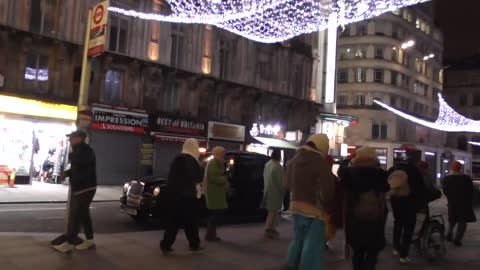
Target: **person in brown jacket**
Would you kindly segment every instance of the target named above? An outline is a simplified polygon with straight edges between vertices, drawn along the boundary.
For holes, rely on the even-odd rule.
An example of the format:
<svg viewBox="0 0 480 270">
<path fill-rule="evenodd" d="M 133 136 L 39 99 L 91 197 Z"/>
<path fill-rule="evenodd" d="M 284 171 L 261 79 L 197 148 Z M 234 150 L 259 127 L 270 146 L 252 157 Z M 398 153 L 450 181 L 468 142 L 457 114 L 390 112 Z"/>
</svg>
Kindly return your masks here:
<svg viewBox="0 0 480 270">
<path fill-rule="evenodd" d="M 327 136 L 323 134 L 315 134 L 310 137 L 307 142 L 287 164 L 285 176 L 285 181 L 286 189 L 291 190 L 291 197 L 290 210 L 293 215 L 295 235 L 290 247 L 287 259 L 287 269 L 309 270 L 310 269 L 321 269 L 326 242 L 326 223 L 329 210 L 334 200 L 335 182 L 334 176 L 327 162 L 326 158 L 329 148 L 329 140 Z"/>
</svg>

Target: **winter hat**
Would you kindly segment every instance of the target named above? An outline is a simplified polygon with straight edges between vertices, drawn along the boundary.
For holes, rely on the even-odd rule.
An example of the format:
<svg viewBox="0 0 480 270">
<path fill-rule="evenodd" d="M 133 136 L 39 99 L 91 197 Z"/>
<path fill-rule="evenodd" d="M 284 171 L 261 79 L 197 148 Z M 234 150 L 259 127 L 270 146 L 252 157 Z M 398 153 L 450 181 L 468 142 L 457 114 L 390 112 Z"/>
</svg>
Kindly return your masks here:
<svg viewBox="0 0 480 270">
<path fill-rule="evenodd" d="M 329 145 L 329 140 L 326 134 L 315 134 L 313 135 L 312 135 L 308 138 L 307 143 L 309 142 L 313 143 L 318 151 L 325 155 L 327 155 L 329 151 L 330 146 Z"/>
<path fill-rule="evenodd" d="M 198 160 L 199 156 L 200 156 L 199 145 L 198 141 L 196 139 L 190 138 L 186 140 L 183 145 L 182 152 L 184 154 L 188 154 Z"/>
<path fill-rule="evenodd" d="M 374 161 L 378 163 L 378 159 L 377 154 L 375 149 L 368 146 L 364 146 L 356 150 L 355 154 L 355 158 L 352 159 L 352 163 L 355 164 L 357 164 L 363 161 Z"/>
<path fill-rule="evenodd" d="M 462 164 L 458 161 L 454 161 L 451 165 L 451 170 L 454 172 L 460 172 L 462 167 Z"/>
</svg>

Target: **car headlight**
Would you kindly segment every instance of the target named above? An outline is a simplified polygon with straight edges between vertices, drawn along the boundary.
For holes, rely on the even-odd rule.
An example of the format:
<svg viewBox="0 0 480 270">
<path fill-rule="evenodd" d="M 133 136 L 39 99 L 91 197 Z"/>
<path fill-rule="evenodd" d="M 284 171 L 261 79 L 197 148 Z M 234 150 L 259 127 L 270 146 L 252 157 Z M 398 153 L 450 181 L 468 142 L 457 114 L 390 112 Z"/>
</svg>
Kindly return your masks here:
<svg viewBox="0 0 480 270">
<path fill-rule="evenodd" d="M 153 190 L 153 194 L 156 198 L 157 197 L 160 195 L 161 188 L 159 187 L 155 187 L 155 189 Z"/>
<path fill-rule="evenodd" d="M 124 184 L 123 191 L 125 194 L 127 192 L 130 186 L 130 183 L 128 182 Z"/>
</svg>

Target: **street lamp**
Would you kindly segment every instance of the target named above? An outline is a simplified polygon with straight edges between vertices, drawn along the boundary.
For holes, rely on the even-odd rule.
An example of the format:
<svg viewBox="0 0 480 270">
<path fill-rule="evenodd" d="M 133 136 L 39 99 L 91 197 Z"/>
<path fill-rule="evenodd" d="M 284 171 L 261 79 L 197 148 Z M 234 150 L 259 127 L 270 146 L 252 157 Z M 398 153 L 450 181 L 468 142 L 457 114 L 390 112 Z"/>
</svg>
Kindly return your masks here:
<svg viewBox="0 0 480 270">
<path fill-rule="evenodd" d="M 411 47 L 415 45 L 415 41 L 411 40 L 408 41 L 403 43 L 401 46 L 402 49 L 406 49 Z"/>
</svg>

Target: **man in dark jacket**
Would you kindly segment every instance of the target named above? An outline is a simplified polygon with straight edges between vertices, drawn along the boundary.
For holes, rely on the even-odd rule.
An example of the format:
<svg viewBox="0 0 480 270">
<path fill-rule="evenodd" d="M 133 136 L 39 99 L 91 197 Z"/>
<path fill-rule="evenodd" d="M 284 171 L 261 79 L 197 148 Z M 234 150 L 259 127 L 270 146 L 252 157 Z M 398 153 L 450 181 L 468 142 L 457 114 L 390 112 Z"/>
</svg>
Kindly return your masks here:
<svg viewBox="0 0 480 270">
<path fill-rule="evenodd" d="M 394 254 L 400 256 L 400 263 L 407 263 L 411 260 L 408 257 L 411 244 L 416 224 L 416 215 L 419 210 L 424 209 L 427 205 L 426 191 L 422 175 L 420 171 L 416 166 L 417 162 L 414 158 L 414 153 L 407 151 L 407 160 L 397 160 L 395 166 L 388 171 L 391 173 L 396 170 L 404 171 L 408 175 L 409 195 L 405 197 L 396 197 L 392 196 L 391 201 L 394 219 L 393 243 L 394 247 Z"/>
<path fill-rule="evenodd" d="M 460 173 L 462 166 L 460 162 L 456 161 L 451 164 L 451 174 L 446 177 L 443 182 L 443 190 L 448 200 L 449 229 L 447 236 L 447 241 L 452 241 L 457 247 L 462 245 L 462 239 L 466 231 L 467 223 L 474 222 L 477 220 L 473 208 L 473 199 L 474 189 L 472 179 L 467 175 Z M 457 226 L 457 231 L 454 239 L 454 230 Z"/>
<path fill-rule="evenodd" d="M 166 198 L 169 206 L 168 213 L 168 222 L 164 237 L 160 244 L 160 248 L 165 256 L 173 251 L 171 247 L 174 243 L 179 229 L 183 227 L 189 242 L 190 250 L 195 253 L 202 252 L 204 249 L 200 245 L 200 241 L 198 227 L 198 204 L 197 187 L 202 181 L 201 169 L 198 160 L 200 154 L 198 142 L 194 139 L 188 139 L 184 142 L 182 153 L 175 158 L 171 165 L 166 190 Z"/>
<path fill-rule="evenodd" d="M 86 250 L 95 246 L 93 238 L 94 237 L 92 223 L 89 208 L 96 192 L 97 183 L 96 174 L 96 160 L 94 151 L 85 141 L 87 134 L 79 129 L 69 135 L 73 152 L 70 155 L 71 169 L 65 172 L 65 176 L 69 177 L 71 197 L 70 198 L 70 218 L 67 231 L 67 242 L 53 247 L 64 254 L 73 250 L 75 241 L 82 225 L 87 239 L 87 240 L 75 247 L 78 250 Z"/>
</svg>

